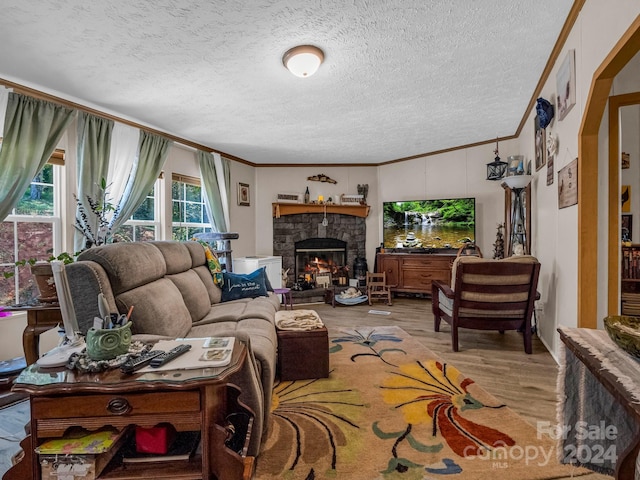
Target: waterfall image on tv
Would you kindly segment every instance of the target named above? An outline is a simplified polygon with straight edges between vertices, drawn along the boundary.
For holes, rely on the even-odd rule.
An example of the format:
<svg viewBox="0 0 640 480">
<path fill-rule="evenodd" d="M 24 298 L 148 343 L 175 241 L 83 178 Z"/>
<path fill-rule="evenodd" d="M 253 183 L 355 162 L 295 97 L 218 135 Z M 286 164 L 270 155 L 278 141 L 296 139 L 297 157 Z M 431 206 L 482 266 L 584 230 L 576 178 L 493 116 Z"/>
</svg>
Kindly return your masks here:
<svg viewBox="0 0 640 480">
<path fill-rule="evenodd" d="M 453 199 L 445 199 L 387 202 L 383 202 L 383 245 L 387 248 L 457 249 L 469 242 L 475 242 L 475 198 L 457 198 Z"/>
</svg>

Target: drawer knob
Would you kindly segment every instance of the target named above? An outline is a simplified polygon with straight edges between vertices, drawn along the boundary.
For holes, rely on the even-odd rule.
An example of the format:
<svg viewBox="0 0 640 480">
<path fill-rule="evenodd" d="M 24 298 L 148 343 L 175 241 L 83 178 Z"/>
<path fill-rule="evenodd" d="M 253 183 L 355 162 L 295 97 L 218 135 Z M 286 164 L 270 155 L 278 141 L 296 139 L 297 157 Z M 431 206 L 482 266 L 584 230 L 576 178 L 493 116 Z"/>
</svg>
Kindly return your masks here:
<svg viewBox="0 0 640 480">
<path fill-rule="evenodd" d="M 107 410 L 111 413 L 117 415 L 123 415 L 128 413 L 131 411 L 131 407 L 126 398 L 117 397 L 110 400 L 107 405 Z"/>
</svg>

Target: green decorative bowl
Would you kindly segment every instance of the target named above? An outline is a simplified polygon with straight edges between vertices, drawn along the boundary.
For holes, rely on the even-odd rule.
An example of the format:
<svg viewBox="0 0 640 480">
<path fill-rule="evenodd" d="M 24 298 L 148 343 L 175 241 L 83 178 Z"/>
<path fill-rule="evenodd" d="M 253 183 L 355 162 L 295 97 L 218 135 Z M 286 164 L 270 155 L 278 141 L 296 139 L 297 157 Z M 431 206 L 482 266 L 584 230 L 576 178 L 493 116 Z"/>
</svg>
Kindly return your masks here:
<svg viewBox="0 0 640 480">
<path fill-rule="evenodd" d="M 629 316 L 609 316 L 604 319 L 605 329 L 613 341 L 624 350 L 634 356 L 640 359 L 640 318 Z"/>
</svg>

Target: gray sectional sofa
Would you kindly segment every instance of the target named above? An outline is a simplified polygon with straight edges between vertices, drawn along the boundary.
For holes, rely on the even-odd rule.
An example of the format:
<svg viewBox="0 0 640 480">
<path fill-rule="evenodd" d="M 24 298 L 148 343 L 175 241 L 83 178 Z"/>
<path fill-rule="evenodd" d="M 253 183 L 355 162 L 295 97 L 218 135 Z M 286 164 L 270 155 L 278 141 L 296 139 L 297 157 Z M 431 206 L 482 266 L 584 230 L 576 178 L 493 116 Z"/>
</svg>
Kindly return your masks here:
<svg viewBox="0 0 640 480">
<path fill-rule="evenodd" d="M 157 241 L 145 242 L 115 243 L 89 249 L 80 254 L 77 261 L 66 267 L 77 319 L 83 334 L 91 327 L 94 317 L 99 316 L 97 299 L 100 292 L 105 295 L 112 312 L 126 313 L 133 306 L 131 318 L 134 338 L 148 342 L 161 339 L 188 337 L 233 336 L 250 346 L 250 359 L 245 368 L 232 379 L 242 390 L 241 400 L 255 412 L 254 432 L 266 432 L 276 365 L 277 339 L 274 320 L 280 305 L 279 298 L 269 291 L 267 296 L 222 302 L 222 291 L 214 282 L 207 265 L 203 246 L 195 242 Z M 253 435 L 249 455 L 257 455 L 261 435 Z"/>
</svg>

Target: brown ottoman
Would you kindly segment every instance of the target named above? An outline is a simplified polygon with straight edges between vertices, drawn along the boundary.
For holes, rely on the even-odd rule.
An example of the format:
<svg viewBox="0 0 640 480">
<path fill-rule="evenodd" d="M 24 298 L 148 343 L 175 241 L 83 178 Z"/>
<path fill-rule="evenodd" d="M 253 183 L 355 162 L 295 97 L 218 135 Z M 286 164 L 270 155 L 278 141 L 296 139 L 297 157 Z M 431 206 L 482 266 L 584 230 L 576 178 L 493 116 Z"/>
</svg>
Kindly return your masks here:
<svg viewBox="0 0 640 480">
<path fill-rule="evenodd" d="M 287 381 L 316 378 L 326 378 L 329 374 L 329 350 L 328 333 L 326 327 L 302 331 L 277 329 L 278 346 L 277 371 L 281 381 Z"/>
</svg>

